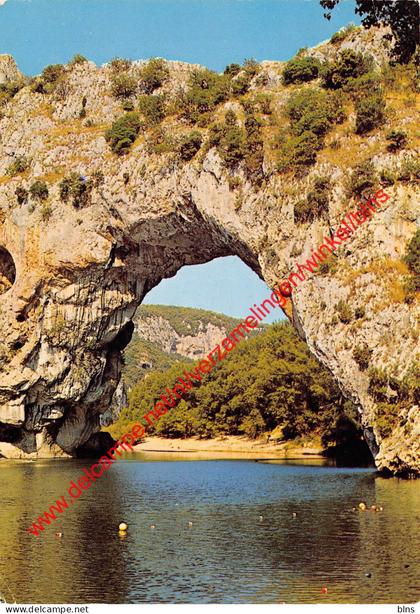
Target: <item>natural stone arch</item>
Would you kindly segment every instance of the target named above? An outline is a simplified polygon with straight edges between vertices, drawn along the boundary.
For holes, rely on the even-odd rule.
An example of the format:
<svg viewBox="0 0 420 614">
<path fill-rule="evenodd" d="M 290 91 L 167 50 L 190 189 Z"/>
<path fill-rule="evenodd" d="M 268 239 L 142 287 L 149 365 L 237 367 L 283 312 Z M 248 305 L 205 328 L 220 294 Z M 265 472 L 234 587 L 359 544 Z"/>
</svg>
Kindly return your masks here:
<svg viewBox="0 0 420 614">
<path fill-rule="evenodd" d="M 41 112 L 40 95 L 25 86 L 8 104 L 1 120 L 0 163 L 0 242 L 13 256 L 18 274 L 11 288 L 0 296 L 0 453 L 44 455 L 53 452 L 72 454 L 99 429 L 100 418 L 112 417 L 112 408 L 121 404 L 120 349 L 129 337 L 131 321 L 136 308 L 151 288 L 186 264 L 202 263 L 223 255 L 237 255 L 271 286 L 297 269 L 355 204 L 347 190 L 349 168 L 333 158 L 318 162 L 305 173 L 294 175 L 279 173 L 268 142 L 261 170 L 261 184 L 251 181 L 243 165 L 229 171 L 215 148 L 205 148 L 188 162 L 179 159 L 174 152 L 159 154 L 150 150 L 144 137 L 138 137 L 125 157 L 112 154 L 104 137 L 105 131 L 121 113 L 121 103 L 111 96 L 111 68 L 87 62 L 66 69 L 65 90 L 43 94 L 42 108 L 50 104 L 51 113 Z M 401 473 L 420 470 L 418 405 L 403 406 L 397 421 L 386 435 L 381 433 L 375 401 L 369 393 L 369 371 L 360 369 L 353 352 L 367 341 L 372 352 L 369 366 L 386 369 L 399 379 L 413 367 L 418 346 L 418 305 L 390 297 L 389 285 L 404 282 L 401 267 L 381 269 L 381 260 L 398 263 L 415 231 L 418 199 L 413 181 L 409 180 L 385 188 L 391 197 L 384 211 L 362 226 L 337 254 L 334 269 L 306 280 L 288 302 L 286 312 L 311 351 L 330 369 L 344 393 L 358 405 L 363 425 L 378 467 Z M 318 176 L 331 177 L 327 211 L 321 217 L 304 223 L 294 220 L 294 208 L 310 193 Z M 88 202 L 66 202 L 59 196 L 61 175 L 57 168 L 86 178 L 103 177 L 89 192 Z M 249 89 L 275 96 L 275 104 L 280 110 L 289 96 L 281 84 L 281 64 L 262 63 L 262 72 Z M 194 66 L 167 62 L 170 75 L 166 91 L 186 84 Z M 379 176 L 405 157 L 414 159 L 414 150 L 393 154 L 383 152 L 372 160 Z M 6 170 L 17 149 L 33 161 L 25 176 L 7 177 Z M 352 312 L 365 306 L 366 316 L 349 325 L 337 317 L 337 303 L 349 303 Z M 42 204 L 30 194 L 31 183 L 42 176 L 48 183 L 48 199 Z M 328 59 L 337 49 L 326 43 L 313 52 Z M 79 117 L 80 103 L 86 95 L 90 126 Z M 28 199 L 16 198 L 17 185 L 28 192 Z M 366 51 L 377 52 L 362 33 Z M 360 161 L 365 157 L 365 141 L 360 145 Z M 2 438 L 3 425 L 7 425 L 8 439 Z M 174 133 L 186 127 L 176 123 Z"/>
<path fill-rule="evenodd" d="M 90 439 L 98 446 L 97 432 L 101 425 L 111 421 L 125 400 L 121 382 L 121 353 L 132 337 L 134 312 L 146 294 L 164 278 L 174 276 L 183 265 L 201 264 L 222 256 L 237 255 L 258 274 L 262 275 L 258 259 L 249 246 L 237 234 L 230 231 L 213 216 L 203 216 L 193 199 L 192 191 L 184 185 L 173 196 L 173 201 L 168 210 L 150 218 L 141 200 L 136 205 L 136 218 L 125 229 L 115 223 L 120 214 L 114 208 L 110 218 L 100 205 L 102 224 L 94 229 L 72 226 L 72 233 L 80 237 L 74 240 L 74 248 L 67 252 L 68 245 L 59 238 L 65 235 L 62 219 L 51 221 L 49 231 L 54 236 L 53 224 L 61 228 L 54 239 L 54 249 L 50 251 L 51 236 L 47 239 L 49 253 L 67 260 L 67 265 L 49 261 L 49 268 L 54 272 L 47 289 L 40 291 L 35 280 L 24 274 L 10 297 L 10 305 L 19 304 L 18 295 L 26 295 L 27 299 L 12 319 L 12 311 L 6 312 L 12 325 L 9 348 L 16 348 L 16 336 L 25 337 L 26 342 L 15 355 L 22 361 L 27 377 L 24 394 L 17 390 L 23 374 L 13 369 L 13 360 L 2 366 L 10 386 L 0 385 L 0 399 L 8 430 L 20 428 L 20 437 L 13 436 L 13 444 L 18 451 L 11 451 L 11 440 L 0 436 L 0 451 L 7 455 L 79 454 L 79 450 L 88 453 L 86 442 Z M 29 251 L 24 247 L 19 255 L 25 272 L 29 273 Z M 43 256 L 37 261 L 30 260 L 32 268 L 41 274 Z M 43 252 L 46 246 L 39 245 L 37 250 Z M 85 252 L 90 252 L 88 263 Z"/>
</svg>

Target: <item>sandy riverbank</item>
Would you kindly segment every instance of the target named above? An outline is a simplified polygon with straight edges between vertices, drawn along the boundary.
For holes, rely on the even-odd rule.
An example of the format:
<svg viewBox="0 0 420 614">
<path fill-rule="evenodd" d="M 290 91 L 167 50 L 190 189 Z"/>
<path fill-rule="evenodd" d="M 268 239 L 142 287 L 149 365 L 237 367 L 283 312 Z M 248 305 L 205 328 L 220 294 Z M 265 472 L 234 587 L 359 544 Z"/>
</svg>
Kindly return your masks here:
<svg viewBox="0 0 420 614">
<path fill-rule="evenodd" d="M 277 459 L 286 458 L 290 459 L 321 458 L 323 449 L 319 441 L 304 442 L 266 443 L 267 439 L 252 440 L 242 436 L 229 436 L 224 438 L 205 440 L 201 440 L 193 438 L 187 439 L 169 439 L 158 437 L 147 437 L 144 442 L 135 446 L 134 450 L 151 456 L 159 454 L 181 455 L 195 458 L 199 457 L 204 458 L 254 458 Z"/>
</svg>

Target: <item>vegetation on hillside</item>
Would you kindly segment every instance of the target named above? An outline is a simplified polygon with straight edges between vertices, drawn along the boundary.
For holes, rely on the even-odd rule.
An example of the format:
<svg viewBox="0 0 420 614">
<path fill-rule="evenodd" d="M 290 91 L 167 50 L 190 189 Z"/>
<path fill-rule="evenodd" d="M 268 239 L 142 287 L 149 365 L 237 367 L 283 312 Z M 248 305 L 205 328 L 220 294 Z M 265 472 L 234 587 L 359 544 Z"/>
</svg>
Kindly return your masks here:
<svg viewBox="0 0 420 614">
<path fill-rule="evenodd" d="M 184 437 L 195 436 L 206 438 L 224 435 L 246 435 L 253 438 L 275 429 L 281 439 L 287 440 L 303 436 L 320 436 L 325 446 L 341 445 L 345 439 L 360 440 L 361 433 L 357 423 L 357 413 L 351 403 L 345 402 L 331 376 L 309 352 L 306 346 L 287 322 L 269 326 L 261 333 L 239 346 L 230 354 L 198 385 L 193 387 L 178 404 L 159 420 L 150 432 L 167 437 Z M 122 413 L 117 423 L 108 429 L 114 437 L 121 435 L 130 425 L 147 414 L 167 387 L 172 388 L 177 382 L 177 377 L 191 369 L 191 363 L 181 360 L 165 370 L 150 373 L 148 377 L 133 387 L 130 393 L 128 406 Z"/>
<path fill-rule="evenodd" d="M 163 372 L 170 368 L 172 365 L 181 361 L 189 363 L 189 359 L 176 353 L 165 352 L 158 343 L 143 339 L 136 336 L 130 343 L 124 354 L 124 363 L 123 375 L 124 381 L 128 389 L 130 389 L 141 381 L 145 377 L 156 371 Z"/>
<path fill-rule="evenodd" d="M 395 58 L 402 62 L 408 62 L 415 52 L 418 44 L 419 46 L 420 28 L 419 7 L 417 2 L 410 0 L 355 0 L 355 13 L 359 14 L 362 18 L 362 24 L 368 28 L 372 26 L 385 25 L 390 26 L 395 40 L 393 51 Z M 324 15 L 327 19 L 331 19 L 331 12 L 342 0 L 320 0 L 320 4 L 327 11 Z"/>
<path fill-rule="evenodd" d="M 315 58 L 306 56 L 304 57 L 296 57 L 291 59 L 286 65 L 283 71 L 283 81 L 286 86 L 292 83 L 301 83 L 312 80 L 318 77 L 321 65 L 320 61 Z"/>
<path fill-rule="evenodd" d="M 414 59 L 401 73 L 401 67 L 391 66 L 375 70 L 372 56 L 344 48 L 333 60 L 322 62 L 301 52 L 283 68 L 283 82 L 286 86 L 313 81 L 315 85 L 292 91 L 286 104 L 273 113 L 274 92 L 262 94 L 257 91 L 266 78 L 257 62 L 248 59 L 243 65 L 229 65 L 222 75 L 208 69 L 198 69 L 192 72 L 186 87 L 172 93 L 163 92 L 158 88 L 137 98 L 137 105 L 130 102 L 133 113 L 142 115 L 150 152 L 161 154 L 176 154 L 181 161 L 191 160 L 201 148 L 204 155 L 212 146 L 216 148 L 230 177 L 242 169 L 253 184 L 260 185 L 264 178 L 264 160 L 269 147 L 276 153 L 278 171 L 300 173 L 317 161 L 319 152 L 325 148 L 327 135 L 351 116 L 351 133 L 364 136 L 379 128 L 395 115 L 384 91 L 400 86 L 402 77 L 416 88 Z M 168 121 L 170 126 L 177 121 L 206 131 L 171 135 L 169 130 L 159 125 Z M 123 137 L 123 148 L 110 139 L 108 133 L 108 140 L 113 151 L 120 154 L 128 151 L 134 139 Z M 408 144 L 408 138 L 397 137 L 397 145 L 387 144 L 387 148 L 401 149 Z M 132 97 L 134 89 L 128 86 L 122 90 Z M 278 128 L 271 143 L 266 137 Z M 122 117 L 116 120 L 117 128 L 121 127 Z M 186 141 L 194 144 L 191 148 L 183 146 Z M 352 28 L 342 32 L 344 38 Z M 394 134 L 402 132 L 394 126 Z"/>
<path fill-rule="evenodd" d="M 152 305 L 142 304 L 138 309 L 136 313 L 136 319 L 140 318 L 143 320 L 149 317 L 161 317 L 169 322 L 173 329 L 181 336 L 196 335 L 202 327 L 203 323 L 211 323 L 218 327 L 227 329 L 228 331 L 236 326 L 242 320 L 204 309 L 173 306 L 159 305 Z"/>
<path fill-rule="evenodd" d="M 138 114 L 134 112 L 129 112 L 120 117 L 114 122 L 109 130 L 105 133 L 105 138 L 114 153 L 120 155 L 128 151 L 132 144 L 135 140 L 140 130 L 142 123 Z"/>
<path fill-rule="evenodd" d="M 240 320 L 235 318 L 207 310 L 191 308 L 160 305 L 147 305 L 143 304 L 137 309 L 135 321 L 144 321 L 150 318 L 161 318 L 168 323 L 180 337 L 197 335 L 200 330 L 204 330 L 210 323 L 219 328 L 229 331 L 237 326 Z M 126 349 L 124 355 L 125 362 L 123 374 L 125 384 L 130 389 L 142 379 L 155 371 L 164 371 L 178 361 L 188 362 L 189 359 L 174 352 L 167 352 L 163 350 L 162 345 L 158 342 L 153 342 L 142 338 L 135 332 L 132 340 Z"/>
<path fill-rule="evenodd" d="M 417 229 L 417 231 L 409 241 L 407 245 L 406 253 L 404 257 L 404 261 L 407 265 L 411 275 L 406 279 L 406 289 L 410 296 L 415 292 L 420 292 L 420 229 Z"/>
<path fill-rule="evenodd" d="M 369 380 L 369 386 L 368 390 L 376 404 L 376 411 L 375 424 L 382 438 L 388 437 L 397 426 L 405 427 L 407 435 L 411 435 L 410 426 L 405 419 L 400 418 L 401 410 L 420 404 L 420 369 L 419 365 L 414 365 L 403 378 L 397 378 L 387 371 L 387 370 L 375 367 L 371 367 L 368 372 Z"/>
<path fill-rule="evenodd" d="M 210 149 L 215 148 L 218 152 L 233 190 L 240 196 L 241 174 L 258 187 L 274 172 L 291 173 L 301 177 L 318 160 L 340 164 L 341 157 L 348 165 L 367 162 L 375 155 L 387 152 L 396 153 L 410 146 L 414 136 L 412 121 L 405 122 L 404 132 L 398 122 L 400 104 L 409 109 L 415 102 L 411 93 L 418 91 L 418 57 L 411 53 L 406 65 L 397 64 L 378 67 L 370 55 L 347 48 L 331 53 L 328 60 L 319 60 L 303 49 L 282 68 L 282 84 L 271 85 L 268 91 L 261 91 L 271 78 L 266 68 L 254 60 L 245 60 L 243 64 L 230 64 L 221 75 L 204 67 L 195 69 L 180 87 L 169 87 L 170 67 L 163 59 L 152 58 L 142 66 L 118 57 L 110 62 L 108 92 L 121 104 L 121 113 L 104 133 L 111 151 L 118 155 L 128 154 L 134 143 L 145 144 L 149 153 L 167 155 L 180 164 L 194 160 L 199 164 Z M 81 56 L 75 56 L 68 66 L 57 64 L 47 66 L 41 74 L 30 81 L 32 92 L 63 99 L 71 87 L 69 76 L 76 66 L 87 61 Z M 416 181 L 420 173 L 415 157 L 408 158 L 395 169 L 383 171 L 383 181 Z M 19 82 L 0 85 L 0 106 L 6 104 L 24 84 Z M 331 45 L 335 46 L 354 34 L 355 26 L 349 26 L 332 37 Z M 379 129 L 387 123 L 387 136 L 377 133 L 360 156 L 362 139 Z M 86 118 L 88 111 L 86 96 L 81 102 L 79 120 Z M 94 120 L 90 117 L 84 124 L 89 127 Z M 22 172 L 12 167 L 10 173 Z"/>
</svg>

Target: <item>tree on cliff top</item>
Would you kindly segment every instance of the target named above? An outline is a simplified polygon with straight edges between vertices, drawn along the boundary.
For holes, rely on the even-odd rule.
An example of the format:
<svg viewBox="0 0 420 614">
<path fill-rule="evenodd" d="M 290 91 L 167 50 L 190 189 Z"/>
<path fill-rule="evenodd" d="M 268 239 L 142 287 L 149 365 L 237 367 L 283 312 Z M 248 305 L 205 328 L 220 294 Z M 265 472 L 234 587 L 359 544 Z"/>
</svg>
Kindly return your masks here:
<svg viewBox="0 0 420 614">
<path fill-rule="evenodd" d="M 407 63 L 415 53 L 416 47 L 420 42 L 420 13 L 418 1 L 413 0 L 355 0 L 355 13 L 362 16 L 362 25 L 367 28 L 380 25 L 390 26 L 395 40 L 393 51 L 395 58 L 402 63 Z M 320 0 L 320 4 L 327 11 L 323 14 L 327 19 L 331 19 L 331 12 L 342 0 Z"/>
</svg>

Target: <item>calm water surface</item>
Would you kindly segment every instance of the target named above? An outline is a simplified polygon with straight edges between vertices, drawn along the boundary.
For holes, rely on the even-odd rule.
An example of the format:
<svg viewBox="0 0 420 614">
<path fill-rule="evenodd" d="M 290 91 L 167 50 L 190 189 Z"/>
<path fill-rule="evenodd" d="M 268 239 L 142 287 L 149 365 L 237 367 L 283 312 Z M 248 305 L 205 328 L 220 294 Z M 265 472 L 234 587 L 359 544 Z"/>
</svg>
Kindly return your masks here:
<svg viewBox="0 0 420 614">
<path fill-rule="evenodd" d="M 335 603 L 413 603 L 420 595 L 419 558 L 420 482 L 379 478 L 373 470 L 248 461 L 213 461 L 147 460 L 137 455 L 115 465 L 88 491 L 37 539 L 25 529 L 65 491 L 69 481 L 78 478 L 86 461 L 0 462 L 0 593 L 7 602 L 36 603 Z M 385 507 L 382 513 L 350 511 L 361 500 Z M 116 528 L 122 519 L 131 527 L 126 537 L 120 537 Z M 62 540 L 55 538 L 56 530 L 64 533 Z M 326 595 L 320 594 L 323 586 L 329 588 Z"/>
</svg>

